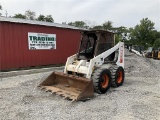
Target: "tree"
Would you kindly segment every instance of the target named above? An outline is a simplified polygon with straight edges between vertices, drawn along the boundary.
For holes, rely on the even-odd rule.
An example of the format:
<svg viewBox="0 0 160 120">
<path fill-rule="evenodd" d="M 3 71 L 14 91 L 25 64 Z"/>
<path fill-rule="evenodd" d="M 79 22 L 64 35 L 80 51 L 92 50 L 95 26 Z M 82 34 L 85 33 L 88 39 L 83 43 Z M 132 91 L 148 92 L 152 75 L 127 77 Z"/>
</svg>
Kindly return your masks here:
<svg viewBox="0 0 160 120">
<path fill-rule="evenodd" d="M 84 21 L 74 21 L 76 22 L 71 22 L 67 24 L 73 26 L 77 27 L 84 28 L 88 29 L 89 27 L 89 25 L 88 27 Z"/>
<path fill-rule="evenodd" d="M 158 49 L 156 48 L 160 48 L 160 38 L 156 39 L 153 45 L 153 48 Z"/>
<path fill-rule="evenodd" d="M 69 22 L 68 25 L 75 26 L 75 23 L 71 22 Z"/>
<path fill-rule="evenodd" d="M 68 23 L 65 22 L 63 22 L 61 23 L 66 25 Z"/>
<path fill-rule="evenodd" d="M 45 21 L 45 16 L 40 14 L 37 19 L 39 21 Z"/>
<path fill-rule="evenodd" d="M 22 14 L 18 13 L 19 14 L 15 14 L 13 17 L 13 18 L 17 18 L 26 19 L 26 16 Z"/>
<path fill-rule="evenodd" d="M 150 46 L 150 45 L 152 46 L 154 42 L 155 38 L 154 23 L 147 18 L 143 18 L 140 22 L 141 23 L 137 25 L 133 28 L 135 29 L 130 29 L 130 39 L 136 43 L 138 45 L 142 45 L 146 47 Z"/>
<path fill-rule="evenodd" d="M 27 10 L 25 13 L 26 19 L 33 20 L 35 20 L 36 14 L 36 13 L 30 10 Z"/>
<path fill-rule="evenodd" d="M 159 32 L 155 30 L 154 32 L 155 32 L 156 39 L 160 38 L 160 30 Z"/>
<path fill-rule="evenodd" d="M 112 27 L 112 31 L 116 34 L 115 39 L 117 42 L 122 41 L 126 42 L 127 41 L 128 43 L 129 37 L 128 39 L 129 31 L 126 27 L 122 26 L 121 27 L 113 28 Z"/>
<path fill-rule="evenodd" d="M 112 22 L 110 21 L 106 21 L 108 22 L 104 22 L 103 25 L 103 29 L 108 30 L 112 30 L 113 26 L 112 27 Z"/>
<path fill-rule="evenodd" d="M 85 28 L 89 29 L 93 28 L 96 24 L 96 23 L 97 22 L 93 21 L 86 20 L 84 21 L 87 27 Z"/>
<path fill-rule="evenodd" d="M 54 22 L 54 21 L 51 15 L 47 15 L 45 18 L 45 16 L 40 14 L 38 18 L 36 19 L 39 21 L 40 21 L 53 22 Z"/>
<path fill-rule="evenodd" d="M 95 25 L 89 28 L 91 29 L 104 30 L 112 30 L 113 29 L 112 22 L 110 21 L 106 21 L 108 22 L 105 22 L 101 25 Z"/>
<path fill-rule="evenodd" d="M 54 20 L 51 15 L 47 15 L 45 18 L 45 21 L 48 22 L 54 22 Z"/>
<path fill-rule="evenodd" d="M 101 30 L 103 29 L 103 26 L 99 25 L 95 26 L 94 26 L 90 29 Z"/>
<path fill-rule="evenodd" d="M 113 30 L 117 35 L 122 36 L 124 33 L 125 37 L 128 32 L 128 29 L 126 27 L 122 26 L 115 28 L 113 28 Z"/>
</svg>

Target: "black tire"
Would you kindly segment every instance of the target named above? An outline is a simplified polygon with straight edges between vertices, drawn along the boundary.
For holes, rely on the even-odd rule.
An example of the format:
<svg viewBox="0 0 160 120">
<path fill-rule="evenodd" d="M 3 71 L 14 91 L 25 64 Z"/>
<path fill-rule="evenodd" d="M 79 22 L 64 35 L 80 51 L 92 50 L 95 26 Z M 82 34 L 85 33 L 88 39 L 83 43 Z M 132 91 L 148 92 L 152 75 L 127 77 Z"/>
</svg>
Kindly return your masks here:
<svg viewBox="0 0 160 120">
<path fill-rule="evenodd" d="M 102 68 L 98 68 L 96 69 L 95 69 L 92 75 L 91 79 L 93 80 L 94 88 L 95 92 L 102 94 L 106 93 L 109 88 L 110 88 L 111 84 L 111 74 L 110 70 Z"/>
<path fill-rule="evenodd" d="M 110 69 L 112 77 L 111 86 L 114 87 L 118 87 L 123 85 L 124 79 L 125 76 L 123 67 L 119 66 L 112 66 Z"/>
</svg>

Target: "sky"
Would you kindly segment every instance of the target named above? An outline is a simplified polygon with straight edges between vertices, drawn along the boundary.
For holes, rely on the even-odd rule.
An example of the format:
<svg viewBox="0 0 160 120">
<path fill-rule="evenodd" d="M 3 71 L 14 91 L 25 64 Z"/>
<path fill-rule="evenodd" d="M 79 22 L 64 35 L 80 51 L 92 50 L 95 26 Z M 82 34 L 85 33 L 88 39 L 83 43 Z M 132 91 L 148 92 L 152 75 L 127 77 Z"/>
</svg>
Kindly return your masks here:
<svg viewBox="0 0 160 120">
<path fill-rule="evenodd" d="M 160 0 L 0 0 L 0 3 L 3 9 L 4 10 L 0 10 L 0 13 L 2 13 L 2 16 L 6 16 L 6 10 L 7 12 L 7 16 L 13 16 L 18 13 L 24 14 L 26 10 L 30 10 L 35 12 L 37 17 L 41 14 L 46 15 L 52 15 L 53 18 L 55 23 L 69 22 L 80 21 L 85 21 L 87 24 L 92 25 L 100 25 L 104 23 L 106 21 L 112 21 L 113 25 L 113 27 L 117 27 L 124 26 L 130 28 L 128 27 L 133 27 L 140 23 L 140 21 L 144 18 L 150 18 L 148 19 L 155 23 L 155 27 L 159 32 L 160 30 Z"/>
</svg>

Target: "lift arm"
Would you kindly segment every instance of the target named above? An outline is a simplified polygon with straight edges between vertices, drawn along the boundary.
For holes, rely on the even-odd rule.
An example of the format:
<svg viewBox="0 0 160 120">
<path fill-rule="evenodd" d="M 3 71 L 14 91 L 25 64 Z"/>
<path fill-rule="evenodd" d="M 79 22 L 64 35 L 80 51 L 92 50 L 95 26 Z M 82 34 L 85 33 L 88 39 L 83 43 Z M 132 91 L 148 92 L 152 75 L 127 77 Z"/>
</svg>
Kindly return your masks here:
<svg viewBox="0 0 160 120">
<path fill-rule="evenodd" d="M 91 75 L 94 69 L 94 66 L 96 66 L 96 67 L 100 66 L 104 63 L 104 59 L 117 50 L 119 50 L 118 53 L 118 59 L 116 63 L 118 65 L 123 67 L 124 69 L 124 43 L 123 42 L 119 42 L 119 43 L 110 49 L 97 56 L 90 60 L 89 68 L 88 69 L 86 78 L 91 78 Z"/>
</svg>

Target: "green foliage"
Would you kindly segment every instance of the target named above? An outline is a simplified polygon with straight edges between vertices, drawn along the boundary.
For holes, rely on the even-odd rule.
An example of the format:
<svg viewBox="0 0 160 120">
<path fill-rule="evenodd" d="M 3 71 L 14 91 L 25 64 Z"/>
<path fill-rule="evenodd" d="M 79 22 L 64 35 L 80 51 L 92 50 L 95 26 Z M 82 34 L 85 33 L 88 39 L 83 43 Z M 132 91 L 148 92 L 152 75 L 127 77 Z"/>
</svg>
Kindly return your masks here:
<svg viewBox="0 0 160 120">
<path fill-rule="evenodd" d="M 120 41 L 128 42 L 128 33 L 129 31 L 126 27 L 122 26 L 121 27 L 113 28 L 112 29 L 112 30 L 115 34 L 115 42 L 118 43 Z"/>
<path fill-rule="evenodd" d="M 36 13 L 30 10 L 27 10 L 25 13 L 26 19 L 33 20 L 35 20 L 36 14 Z"/>
<path fill-rule="evenodd" d="M 130 38 L 133 43 L 138 45 L 149 46 L 153 44 L 155 39 L 154 23 L 152 22 L 147 18 L 143 18 L 140 22 L 140 24 L 135 26 L 133 30 L 133 28 L 130 28 Z"/>
<path fill-rule="evenodd" d="M 29 10 L 27 10 L 24 15 L 20 13 L 14 15 L 13 18 L 19 18 L 24 19 L 35 20 L 36 14 L 36 13 Z"/>
<path fill-rule="evenodd" d="M 112 30 L 113 26 L 112 28 L 112 22 L 110 21 L 105 22 L 101 25 L 98 25 L 91 27 L 88 26 L 87 23 L 86 23 L 83 21 L 77 21 L 73 22 L 70 22 L 67 24 L 73 26 L 83 28 L 89 29 L 87 28 L 92 29 L 105 30 Z"/>
<path fill-rule="evenodd" d="M 159 38 L 157 39 L 156 39 L 153 45 L 153 48 L 157 48 L 155 49 L 160 48 L 160 38 Z"/>
<path fill-rule="evenodd" d="M 156 31 L 155 32 L 155 36 L 156 38 L 160 38 L 160 32 Z"/>
<path fill-rule="evenodd" d="M 112 22 L 110 21 L 106 21 L 108 22 L 104 22 L 103 25 L 103 29 L 106 30 L 112 30 L 113 26 L 112 27 Z"/>
<path fill-rule="evenodd" d="M 35 20 L 36 14 L 36 13 L 29 10 L 27 10 L 24 15 L 20 13 L 14 15 L 13 18 L 19 18 L 24 19 Z"/>
<path fill-rule="evenodd" d="M 62 22 L 62 24 L 67 24 L 67 22 Z"/>
<path fill-rule="evenodd" d="M 37 19 L 39 21 L 45 21 L 45 16 L 40 14 Z"/>
<path fill-rule="evenodd" d="M 50 22 L 54 22 L 54 20 L 51 15 L 49 15 L 45 16 L 40 14 L 36 19 L 36 13 L 32 11 L 28 10 L 27 10 L 24 15 L 20 13 L 14 15 L 13 18 L 17 18 L 26 19 L 32 20 L 43 21 Z"/>
<path fill-rule="evenodd" d="M 54 21 L 51 15 L 47 15 L 45 18 L 45 16 L 40 14 L 38 18 L 36 19 L 39 21 L 40 21 L 53 22 L 54 22 Z"/>
<path fill-rule="evenodd" d="M 116 34 L 115 35 L 115 42 L 116 44 L 120 41 L 122 40 L 121 37 Z"/>
<path fill-rule="evenodd" d="M 101 30 L 103 30 L 103 26 L 99 25 L 95 26 L 94 26 L 91 28 L 89 29 Z"/>
<path fill-rule="evenodd" d="M 113 29 L 112 22 L 110 21 L 106 21 L 108 22 L 104 22 L 102 25 L 97 25 L 90 28 L 90 29 L 103 30 L 112 30 Z"/>
<path fill-rule="evenodd" d="M 17 18 L 26 19 L 26 16 L 22 14 L 18 13 L 19 14 L 15 14 L 13 17 L 13 18 Z"/>
<path fill-rule="evenodd" d="M 125 35 L 123 36 L 127 36 L 128 30 L 126 27 L 122 26 L 120 27 L 114 28 L 114 32 L 118 35 L 121 36 Z"/>
<path fill-rule="evenodd" d="M 77 27 L 84 28 L 88 29 L 88 27 L 84 21 L 74 21 L 76 22 L 71 22 L 67 24 L 73 26 Z"/>
<path fill-rule="evenodd" d="M 51 15 L 47 15 L 45 18 L 45 21 L 48 22 L 54 22 L 54 20 Z"/>
</svg>

